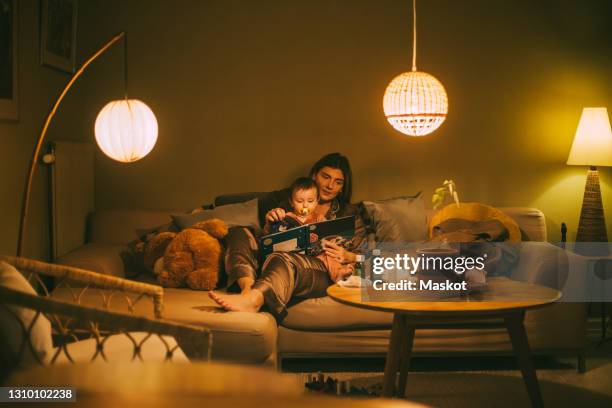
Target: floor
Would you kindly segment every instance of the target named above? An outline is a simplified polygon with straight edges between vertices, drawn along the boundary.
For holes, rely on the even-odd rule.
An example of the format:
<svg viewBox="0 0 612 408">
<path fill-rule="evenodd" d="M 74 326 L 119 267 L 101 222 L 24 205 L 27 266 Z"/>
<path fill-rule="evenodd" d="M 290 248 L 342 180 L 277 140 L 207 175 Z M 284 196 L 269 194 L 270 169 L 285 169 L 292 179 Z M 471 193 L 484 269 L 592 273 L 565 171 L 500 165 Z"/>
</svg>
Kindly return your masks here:
<svg viewBox="0 0 612 408">
<path fill-rule="evenodd" d="M 480 358 L 415 358 L 411 365 L 406 399 L 437 407 L 510 407 L 515 408 L 530 405 L 521 376 L 512 357 Z M 582 374 L 576 372 L 576 358 L 565 358 L 539 357 L 535 359 L 536 367 L 545 406 L 558 407 L 612 407 L 612 340 L 598 346 L 600 335 L 600 321 L 598 317 L 591 317 L 588 327 L 589 347 L 587 353 L 587 372 Z M 349 386 L 374 390 L 382 381 L 382 372 L 384 368 L 384 358 L 353 361 L 299 361 L 287 362 L 283 371 L 294 373 L 306 382 L 308 375 L 319 371 L 341 381 L 349 381 Z M 612 338 L 612 330 L 608 330 L 608 336 Z"/>
</svg>

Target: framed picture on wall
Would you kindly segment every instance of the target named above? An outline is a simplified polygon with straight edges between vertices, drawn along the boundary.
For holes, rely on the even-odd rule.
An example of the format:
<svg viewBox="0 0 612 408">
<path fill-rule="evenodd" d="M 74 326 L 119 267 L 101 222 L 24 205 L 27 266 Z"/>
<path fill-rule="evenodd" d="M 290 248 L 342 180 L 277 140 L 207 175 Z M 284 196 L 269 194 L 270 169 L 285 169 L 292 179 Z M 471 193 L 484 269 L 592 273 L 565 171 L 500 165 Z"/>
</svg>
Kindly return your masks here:
<svg viewBox="0 0 612 408">
<path fill-rule="evenodd" d="M 18 13 L 17 6 L 18 0 L 0 0 L 0 120 L 5 120 L 14 121 L 18 119 L 18 22 Z"/>
<path fill-rule="evenodd" d="M 43 65 L 58 69 L 73 74 L 75 69 L 76 49 L 77 17 L 77 0 L 41 0 L 41 31 L 40 29 L 41 62 Z"/>
</svg>

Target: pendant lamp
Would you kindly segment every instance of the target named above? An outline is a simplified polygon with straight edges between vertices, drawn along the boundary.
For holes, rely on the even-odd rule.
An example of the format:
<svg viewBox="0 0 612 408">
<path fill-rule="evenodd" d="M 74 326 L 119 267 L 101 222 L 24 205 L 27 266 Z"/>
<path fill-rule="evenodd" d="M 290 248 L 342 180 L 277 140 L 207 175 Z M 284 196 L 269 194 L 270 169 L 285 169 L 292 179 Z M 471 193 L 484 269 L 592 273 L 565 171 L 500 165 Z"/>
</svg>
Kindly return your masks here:
<svg viewBox="0 0 612 408">
<path fill-rule="evenodd" d="M 155 116 L 150 108 L 138 99 L 127 99 L 111 101 L 98 114 L 95 124 L 95 138 L 99 147 L 105 155 L 117 161 L 128 163 L 136 161 L 147 155 L 153 148 L 157 140 L 158 126 Z"/>
<path fill-rule="evenodd" d="M 383 108 L 388 121 L 397 131 L 410 136 L 424 136 L 436 130 L 445 121 L 448 110 L 448 101 L 446 92 L 442 84 L 430 74 L 417 70 L 416 63 L 416 0 L 413 0 L 413 49 L 412 70 L 396 76 L 387 86 L 383 100 Z"/>
</svg>

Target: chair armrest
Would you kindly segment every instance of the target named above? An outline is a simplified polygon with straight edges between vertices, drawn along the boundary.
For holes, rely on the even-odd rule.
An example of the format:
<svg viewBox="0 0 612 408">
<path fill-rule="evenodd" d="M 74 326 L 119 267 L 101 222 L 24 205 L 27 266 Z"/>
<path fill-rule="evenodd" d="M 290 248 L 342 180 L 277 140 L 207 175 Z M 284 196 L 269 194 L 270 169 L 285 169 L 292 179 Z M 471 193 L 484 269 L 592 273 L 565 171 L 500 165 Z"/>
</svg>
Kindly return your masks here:
<svg viewBox="0 0 612 408">
<path fill-rule="evenodd" d="M 51 360 L 52 364 L 63 351 L 70 362 L 72 360 L 65 347 L 66 342 L 82 336 L 84 332 L 96 340 L 96 349 L 92 356 L 92 360 L 96 358 L 103 351 L 105 340 L 109 336 L 117 334 L 123 334 L 131 338 L 134 348 L 134 357 L 142 358 L 139 353 L 142 345 L 150 336 L 137 343 L 130 336 L 129 332 L 144 332 L 160 336 L 165 335 L 175 337 L 179 343 L 189 348 L 193 357 L 197 359 L 210 359 L 212 339 L 212 333 L 206 328 L 158 319 L 152 319 L 119 312 L 65 302 L 45 296 L 38 296 L 0 286 L 0 304 L 7 304 L 33 310 L 44 315 L 51 321 L 56 333 L 63 340 Z M 28 327 L 21 323 L 24 338 L 31 342 L 30 332 L 32 325 Z M 166 349 L 166 355 L 170 358 L 176 347 L 172 348 L 162 339 Z"/>
<path fill-rule="evenodd" d="M 134 304 L 147 296 L 153 301 L 154 316 L 161 319 L 163 308 L 163 288 L 159 286 L 138 282 L 68 266 L 54 264 L 18 257 L 0 256 L 0 259 L 12 265 L 17 269 L 25 273 L 28 280 L 32 278 L 42 287 L 45 295 L 50 296 L 46 285 L 39 275 L 51 276 L 57 279 L 57 287 L 64 285 L 69 288 L 76 303 L 80 303 L 82 296 L 90 286 L 110 290 L 107 296 L 103 294 L 103 303 L 108 309 L 112 297 L 115 292 L 132 293 L 138 296 L 133 300 L 126 296 L 129 312 L 133 312 Z M 84 288 L 73 289 L 70 285 L 71 281 L 87 284 Z"/>
</svg>

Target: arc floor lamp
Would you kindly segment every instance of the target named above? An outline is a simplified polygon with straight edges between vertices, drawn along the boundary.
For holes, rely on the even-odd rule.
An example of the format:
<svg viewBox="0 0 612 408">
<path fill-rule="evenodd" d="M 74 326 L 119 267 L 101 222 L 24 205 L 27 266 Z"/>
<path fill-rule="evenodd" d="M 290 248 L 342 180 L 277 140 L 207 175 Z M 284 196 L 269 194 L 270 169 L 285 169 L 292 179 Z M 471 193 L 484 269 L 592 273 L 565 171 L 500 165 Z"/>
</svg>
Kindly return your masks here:
<svg viewBox="0 0 612 408">
<path fill-rule="evenodd" d="M 157 140 L 158 128 L 157 121 L 151 109 L 141 101 L 128 98 L 127 89 L 128 72 L 127 67 L 127 36 L 126 32 L 120 32 L 112 38 L 97 51 L 87 59 L 69 80 L 55 101 L 43 124 L 31 158 L 23 195 L 17 246 L 17 256 L 21 256 L 24 249 L 29 208 L 33 180 L 42 146 L 49 127 L 63 100 L 76 81 L 90 65 L 113 46 L 123 40 L 124 48 L 124 86 L 125 93 L 123 99 L 111 101 L 98 114 L 95 125 L 95 139 L 102 152 L 114 160 L 127 163 L 136 161 L 147 155 L 153 148 Z"/>
</svg>

